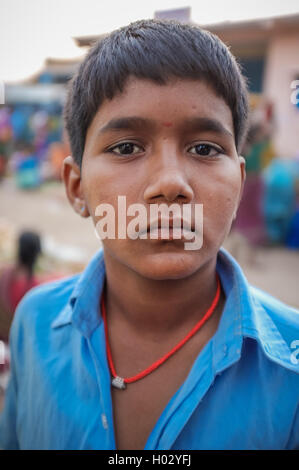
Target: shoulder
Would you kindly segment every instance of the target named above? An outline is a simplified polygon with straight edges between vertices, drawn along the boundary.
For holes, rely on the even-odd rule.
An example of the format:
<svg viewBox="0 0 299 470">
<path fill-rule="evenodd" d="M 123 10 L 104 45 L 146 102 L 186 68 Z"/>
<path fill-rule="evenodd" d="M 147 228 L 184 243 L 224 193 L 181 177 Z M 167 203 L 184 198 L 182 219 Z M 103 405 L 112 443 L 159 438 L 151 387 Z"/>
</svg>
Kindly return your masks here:
<svg viewBox="0 0 299 470">
<path fill-rule="evenodd" d="M 42 302 L 48 302 L 44 306 L 46 309 L 48 305 L 54 306 L 52 305 L 60 304 L 68 300 L 73 290 L 76 283 L 80 276 L 80 274 L 75 274 L 75 275 L 60 279 L 40 284 L 37 286 L 32 288 L 23 298 L 19 304 L 17 310 L 25 310 L 23 308 L 34 307 Z"/>
<path fill-rule="evenodd" d="M 240 266 L 234 258 L 225 250 L 221 249 L 219 254 L 217 266 L 222 279 L 224 288 L 230 301 L 230 308 L 236 310 L 241 318 L 243 337 L 254 339 L 257 347 L 263 352 L 263 359 L 270 360 L 272 364 L 280 367 L 281 372 L 293 375 L 299 373 L 299 312 L 297 309 L 287 305 L 271 295 L 256 287 L 250 285 Z"/>
<path fill-rule="evenodd" d="M 92 293 L 96 296 L 97 290 L 100 284 L 102 285 L 105 274 L 105 266 L 103 256 L 103 250 L 99 250 L 87 265 L 83 271 L 72 276 L 41 284 L 33 288 L 23 297 L 16 310 L 11 330 L 10 343 L 22 343 L 21 338 L 25 338 L 24 342 L 36 343 L 38 337 L 46 341 L 47 335 L 51 343 L 52 333 L 54 326 L 71 323 L 71 319 L 73 303 L 78 298 L 82 299 L 84 297 L 88 304 Z"/>
<path fill-rule="evenodd" d="M 268 357 L 285 369 L 299 374 L 299 311 L 258 288 L 250 286 L 250 291 L 255 307 L 256 318 L 255 323 L 258 333 L 259 339 L 262 343 L 264 351 Z"/>
<path fill-rule="evenodd" d="M 50 324 L 59 314 L 66 305 L 70 298 L 80 274 L 77 274 L 72 276 L 38 285 L 30 290 L 22 299 L 18 305 L 15 313 L 11 331 L 11 336 L 15 336 L 17 333 L 20 334 L 20 330 L 31 330 Z"/>
<path fill-rule="evenodd" d="M 299 340 L 299 310 L 286 304 L 269 294 L 254 286 L 250 286 L 250 289 L 252 296 L 256 303 L 259 303 L 271 318 L 273 322 L 276 326 L 282 335 L 287 339 L 297 335 L 297 339 Z"/>
</svg>

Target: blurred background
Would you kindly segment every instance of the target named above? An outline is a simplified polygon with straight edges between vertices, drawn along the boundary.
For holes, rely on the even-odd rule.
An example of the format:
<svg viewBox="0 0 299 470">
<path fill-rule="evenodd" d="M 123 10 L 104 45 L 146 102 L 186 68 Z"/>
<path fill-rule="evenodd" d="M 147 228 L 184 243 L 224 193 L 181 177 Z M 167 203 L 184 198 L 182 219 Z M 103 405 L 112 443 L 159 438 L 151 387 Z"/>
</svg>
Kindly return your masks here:
<svg viewBox="0 0 299 470">
<path fill-rule="evenodd" d="M 247 178 L 243 197 L 237 218 L 225 246 L 238 260 L 251 283 L 263 289 L 292 306 L 299 307 L 298 279 L 299 269 L 299 7 L 298 1 L 251 2 L 236 0 L 187 1 L 153 0 L 149 3 L 133 1 L 119 2 L 52 0 L 1 0 L 0 5 L 0 222 L 0 340 L 6 341 L 13 312 L 19 300 L 29 288 L 43 282 L 80 271 L 100 245 L 95 235 L 91 220 L 78 217 L 68 204 L 60 177 L 62 161 L 70 152 L 67 137 L 63 128 L 62 112 L 67 84 L 93 42 L 116 28 L 138 19 L 156 17 L 195 23 L 218 35 L 231 49 L 241 65 L 248 80 L 251 110 L 249 135 L 243 150 L 247 163 Z M 0 384 L 4 389 L 6 377 L 2 372 Z M 7 349 L 7 365 L 10 359 Z"/>
</svg>

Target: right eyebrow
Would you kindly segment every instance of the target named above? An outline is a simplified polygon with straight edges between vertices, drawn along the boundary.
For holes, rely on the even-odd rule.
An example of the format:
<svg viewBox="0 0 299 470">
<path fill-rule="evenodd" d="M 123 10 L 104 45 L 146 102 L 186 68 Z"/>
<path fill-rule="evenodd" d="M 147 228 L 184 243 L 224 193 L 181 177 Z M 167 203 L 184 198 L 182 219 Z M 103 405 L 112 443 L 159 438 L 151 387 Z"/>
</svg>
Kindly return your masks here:
<svg viewBox="0 0 299 470">
<path fill-rule="evenodd" d="M 130 117 L 115 118 L 111 120 L 98 131 L 98 135 L 101 135 L 108 131 L 129 130 L 134 130 L 143 129 L 146 127 L 153 126 L 153 121 L 148 119 L 143 118 L 134 116 Z"/>
</svg>

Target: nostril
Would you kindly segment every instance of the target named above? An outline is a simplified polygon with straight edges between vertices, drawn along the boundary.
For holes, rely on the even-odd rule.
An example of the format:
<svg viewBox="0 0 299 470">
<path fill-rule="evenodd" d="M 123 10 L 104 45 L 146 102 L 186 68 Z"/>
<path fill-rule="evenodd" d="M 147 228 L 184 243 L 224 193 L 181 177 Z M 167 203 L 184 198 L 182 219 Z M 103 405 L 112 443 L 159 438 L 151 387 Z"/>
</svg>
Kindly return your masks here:
<svg viewBox="0 0 299 470">
<path fill-rule="evenodd" d="M 144 197 L 145 201 L 150 202 L 179 202 L 177 203 L 190 202 L 192 201 L 194 195 L 193 190 L 189 183 L 183 178 L 176 173 L 175 175 L 173 171 L 168 170 L 168 172 L 156 177 L 155 180 L 148 184 L 144 192 Z"/>
<path fill-rule="evenodd" d="M 173 193 L 169 194 L 165 194 L 165 200 L 166 198 L 168 202 L 175 202 L 182 201 L 186 201 L 188 200 L 187 196 L 180 194 L 176 194 Z"/>
</svg>

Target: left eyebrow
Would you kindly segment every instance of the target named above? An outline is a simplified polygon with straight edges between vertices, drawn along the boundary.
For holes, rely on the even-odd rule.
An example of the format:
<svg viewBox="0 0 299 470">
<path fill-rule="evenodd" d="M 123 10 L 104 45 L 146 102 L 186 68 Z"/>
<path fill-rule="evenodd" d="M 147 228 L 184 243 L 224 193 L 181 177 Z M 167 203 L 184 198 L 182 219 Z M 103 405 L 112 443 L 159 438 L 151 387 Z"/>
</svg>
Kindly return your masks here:
<svg viewBox="0 0 299 470">
<path fill-rule="evenodd" d="M 208 131 L 215 132 L 215 133 L 227 135 L 233 138 L 233 134 L 219 121 L 218 120 L 205 117 L 197 117 L 193 118 L 189 118 L 184 121 L 184 127 L 189 130 L 190 128 L 194 131 Z"/>
</svg>

